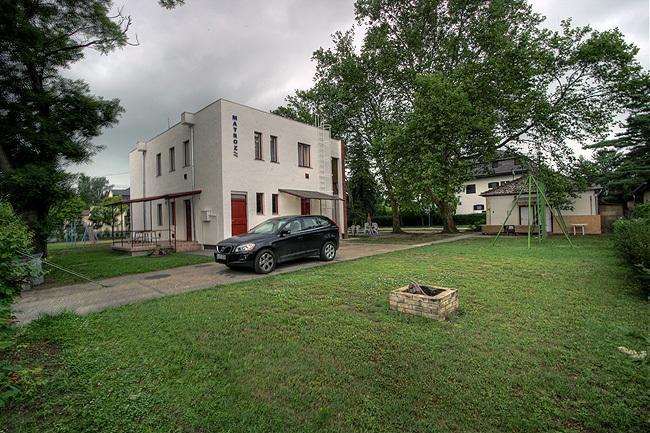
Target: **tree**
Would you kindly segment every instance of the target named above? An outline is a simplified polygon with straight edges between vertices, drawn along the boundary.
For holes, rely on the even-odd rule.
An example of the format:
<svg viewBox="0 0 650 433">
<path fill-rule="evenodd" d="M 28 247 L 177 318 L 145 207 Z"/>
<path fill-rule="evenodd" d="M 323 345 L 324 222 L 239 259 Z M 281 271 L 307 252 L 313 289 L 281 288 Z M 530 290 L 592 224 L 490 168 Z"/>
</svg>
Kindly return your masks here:
<svg viewBox="0 0 650 433">
<path fill-rule="evenodd" d="M 128 208 L 126 205 L 117 205 L 113 207 L 109 205 L 123 200 L 121 196 L 117 195 L 118 196 L 107 197 L 102 200 L 102 202 L 96 205 L 91 208 L 89 218 L 95 228 L 99 228 L 104 225 L 112 225 L 117 223 L 121 214 Z"/>
<path fill-rule="evenodd" d="M 91 141 L 106 127 L 114 125 L 123 110 L 116 99 L 108 100 L 92 95 L 87 84 L 80 80 L 69 80 L 60 75 L 61 70 L 82 59 L 86 49 L 94 49 L 105 55 L 116 48 L 129 44 L 127 33 L 131 24 L 131 18 L 122 14 L 121 10 L 111 12 L 112 0 L 0 0 L 0 195 L 8 199 L 33 232 L 35 249 L 47 255 L 48 217 L 51 206 L 71 195 L 73 176 L 65 172 L 66 164 L 85 162 L 100 148 Z M 183 4 L 183 0 L 159 0 L 161 5 L 168 8 Z"/>
<path fill-rule="evenodd" d="M 51 206 L 48 217 L 49 231 L 50 233 L 54 232 L 60 240 L 63 238 L 63 229 L 66 223 L 81 220 L 83 211 L 87 208 L 86 202 L 76 195 L 56 203 Z"/>
<path fill-rule="evenodd" d="M 624 125 L 624 131 L 618 134 L 615 139 L 604 141 L 585 147 L 596 150 L 592 160 L 584 163 L 590 171 L 592 181 L 604 188 L 604 193 L 609 200 L 618 201 L 629 200 L 634 189 L 643 183 L 650 181 L 650 78 L 637 87 L 641 90 L 631 99 L 629 107 L 630 113 Z"/>
<path fill-rule="evenodd" d="M 108 179 L 104 177 L 92 177 L 82 174 L 80 174 L 77 181 L 77 195 L 85 202 L 88 207 L 101 203 L 106 197 L 110 189 L 110 187 Z"/>
<path fill-rule="evenodd" d="M 348 117 L 349 133 L 357 129 L 361 138 L 357 143 L 364 146 L 391 200 L 402 203 L 424 196 L 435 198 L 447 231 L 456 231 L 453 221 L 457 188 L 472 176 L 469 162 L 489 160 L 499 150 L 514 150 L 552 167 L 559 167 L 574 159 L 566 140 L 600 140 L 608 131 L 613 115 L 622 111 L 631 96 L 632 83 L 645 74 L 634 56 L 638 50 L 626 42 L 618 30 L 598 32 L 588 27 L 572 27 L 570 20 L 563 22 L 561 31 L 554 32 L 541 27 L 544 18 L 534 13 L 526 0 L 461 1 L 457 0 L 356 0 L 356 20 L 367 27 L 367 34 L 358 54 L 350 43 L 352 36 L 336 34 L 334 50 L 317 50 L 314 56 L 317 62 L 314 90 L 319 99 L 317 108 L 332 116 L 343 113 Z M 429 133 L 440 134 L 441 130 L 462 131 L 466 129 L 466 120 L 457 115 L 450 124 L 450 111 L 438 102 L 452 96 L 457 98 L 454 103 L 473 119 L 474 126 L 451 140 L 437 135 L 424 137 L 413 122 L 427 121 Z M 443 169 L 444 173 L 433 197 L 433 181 L 426 182 L 421 177 Z M 421 107 L 429 106 L 437 111 L 414 113 L 417 98 Z M 413 138 L 432 144 L 445 140 L 438 145 L 426 147 Z M 422 95 L 435 98 L 427 103 Z M 448 153 L 456 159 L 444 159 Z M 417 136 L 406 136 L 407 130 Z M 416 192 L 415 185 L 425 189 Z"/>
</svg>

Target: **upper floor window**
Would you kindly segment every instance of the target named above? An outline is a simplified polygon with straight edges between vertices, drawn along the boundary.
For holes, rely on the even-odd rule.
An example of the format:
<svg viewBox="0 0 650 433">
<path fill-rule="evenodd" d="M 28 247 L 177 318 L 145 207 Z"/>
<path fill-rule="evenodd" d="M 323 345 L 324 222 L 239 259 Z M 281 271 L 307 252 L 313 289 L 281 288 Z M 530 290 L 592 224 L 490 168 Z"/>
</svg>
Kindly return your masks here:
<svg viewBox="0 0 650 433">
<path fill-rule="evenodd" d="M 499 182 L 498 181 L 496 182 L 489 182 L 488 185 L 488 189 L 492 189 L 495 188 L 499 186 Z"/>
<path fill-rule="evenodd" d="M 161 153 L 157 153 L 159 154 L 156 154 L 156 176 L 161 176 L 162 167 L 161 164 Z"/>
<path fill-rule="evenodd" d="M 311 168 L 310 159 L 310 145 L 302 143 L 298 143 L 298 164 L 300 167 L 304 167 Z"/>
<path fill-rule="evenodd" d="M 276 136 L 270 136 L 270 158 L 271 162 L 278 162 L 278 141 Z"/>
<path fill-rule="evenodd" d="M 473 206 L 473 210 L 478 211 L 483 211 L 484 209 L 484 205 L 482 204 L 477 204 Z"/>
<path fill-rule="evenodd" d="M 475 194 L 476 192 L 476 185 L 474 184 L 470 184 L 466 185 L 465 193 L 467 194 Z"/>
<path fill-rule="evenodd" d="M 278 214 L 279 212 L 279 202 L 278 204 L 279 198 L 278 194 L 272 194 L 272 213 L 274 214 Z"/>
<path fill-rule="evenodd" d="M 258 132 L 254 132 L 255 150 L 255 159 L 257 160 L 261 160 L 263 159 L 262 148 L 262 133 Z"/>
<path fill-rule="evenodd" d="M 170 161 L 169 170 L 171 172 L 175 171 L 175 147 L 171 147 L 169 150 L 169 157 Z"/>
<path fill-rule="evenodd" d="M 183 142 L 183 166 L 186 167 L 191 165 L 191 161 L 190 146 L 189 140 Z"/>
<path fill-rule="evenodd" d="M 256 193 L 256 210 L 257 214 L 264 214 L 264 194 L 262 193 Z"/>
</svg>

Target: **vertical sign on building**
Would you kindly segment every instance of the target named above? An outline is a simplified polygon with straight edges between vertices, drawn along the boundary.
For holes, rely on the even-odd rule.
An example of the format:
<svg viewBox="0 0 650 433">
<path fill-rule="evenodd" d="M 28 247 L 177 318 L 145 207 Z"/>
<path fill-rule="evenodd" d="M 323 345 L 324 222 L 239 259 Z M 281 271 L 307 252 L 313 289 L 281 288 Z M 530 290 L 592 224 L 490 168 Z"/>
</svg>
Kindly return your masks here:
<svg viewBox="0 0 650 433">
<path fill-rule="evenodd" d="M 238 132 L 237 134 L 238 126 L 237 121 L 238 119 L 236 114 L 233 114 L 232 116 L 233 140 L 232 138 L 233 146 L 233 155 L 234 157 L 238 157 Z"/>
</svg>

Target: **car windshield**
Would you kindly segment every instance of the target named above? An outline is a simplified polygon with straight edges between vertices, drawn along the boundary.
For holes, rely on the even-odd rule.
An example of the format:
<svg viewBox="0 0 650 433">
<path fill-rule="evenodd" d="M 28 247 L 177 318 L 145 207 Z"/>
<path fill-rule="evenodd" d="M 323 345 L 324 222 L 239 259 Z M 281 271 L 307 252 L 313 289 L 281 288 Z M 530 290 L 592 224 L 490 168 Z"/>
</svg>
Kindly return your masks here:
<svg viewBox="0 0 650 433">
<path fill-rule="evenodd" d="M 280 228 L 288 221 L 291 219 L 289 218 L 274 218 L 266 221 L 256 226 L 250 230 L 249 229 L 249 233 L 260 234 L 269 234 L 278 233 Z"/>
</svg>

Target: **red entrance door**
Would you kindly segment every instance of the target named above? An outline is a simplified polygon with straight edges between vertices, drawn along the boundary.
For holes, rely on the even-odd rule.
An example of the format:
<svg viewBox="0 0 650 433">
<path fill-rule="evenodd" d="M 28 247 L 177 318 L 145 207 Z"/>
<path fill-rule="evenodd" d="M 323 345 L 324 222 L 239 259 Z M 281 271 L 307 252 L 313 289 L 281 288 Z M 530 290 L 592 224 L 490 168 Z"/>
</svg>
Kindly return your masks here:
<svg viewBox="0 0 650 433">
<path fill-rule="evenodd" d="M 190 200 L 185 200 L 184 202 L 185 206 L 186 240 L 191 242 L 192 238 L 192 215 L 191 202 Z"/>
<path fill-rule="evenodd" d="M 309 215 L 311 214 L 310 209 L 310 199 L 307 199 L 301 198 L 301 215 Z"/>
<path fill-rule="evenodd" d="M 246 195 L 240 194 L 231 194 L 231 232 L 232 236 L 247 232 L 247 206 Z"/>
</svg>

